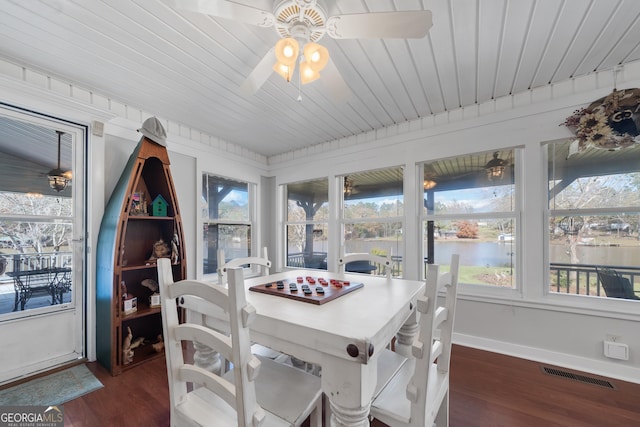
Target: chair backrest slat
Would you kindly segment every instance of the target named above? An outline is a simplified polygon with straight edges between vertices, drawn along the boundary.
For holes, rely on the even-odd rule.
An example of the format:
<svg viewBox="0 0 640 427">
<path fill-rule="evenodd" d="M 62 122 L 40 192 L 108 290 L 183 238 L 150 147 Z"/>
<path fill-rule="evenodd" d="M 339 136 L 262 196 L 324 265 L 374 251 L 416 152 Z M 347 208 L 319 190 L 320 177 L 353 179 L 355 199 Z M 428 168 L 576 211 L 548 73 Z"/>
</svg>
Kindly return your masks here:
<svg viewBox="0 0 640 427">
<path fill-rule="evenodd" d="M 210 348 L 214 348 L 224 356 L 230 359 L 232 356 L 232 342 L 230 337 L 215 330 L 197 324 L 185 323 L 175 327 L 174 331 L 176 340 L 187 341 L 196 341 Z"/>
<path fill-rule="evenodd" d="M 263 247 L 261 257 L 252 256 L 250 257 L 242 257 L 234 258 L 226 262 L 224 249 L 219 249 L 217 253 L 218 263 L 218 267 L 217 271 L 219 284 L 225 284 L 227 281 L 227 273 L 230 268 L 241 267 L 245 265 L 256 265 L 260 267 L 260 275 L 268 275 L 272 264 L 268 257 L 268 252 L 267 247 Z"/>
<path fill-rule="evenodd" d="M 264 412 L 256 402 L 256 394 L 254 382 L 261 362 L 251 354 L 249 328 L 254 310 L 246 301 L 243 273 L 241 268 L 232 268 L 228 270 L 228 288 L 194 280 L 184 280 L 174 283 L 170 259 L 160 258 L 157 265 L 160 289 L 163 329 L 171 406 L 171 415 L 173 419 L 176 406 L 186 398 L 188 393 L 187 382 L 203 386 L 220 397 L 237 411 L 238 425 L 251 426 L 264 417 Z M 229 313 L 230 337 L 207 327 L 189 323 L 179 324 L 177 298 L 197 296 Z M 221 376 L 184 362 L 182 341 L 189 341 L 201 343 L 222 354 L 234 364 L 235 386 Z"/>
<path fill-rule="evenodd" d="M 371 263 L 375 266 L 379 266 L 384 271 L 384 275 L 388 278 L 392 278 L 392 258 L 390 250 L 386 256 L 378 255 L 367 253 L 353 253 L 342 255 L 338 260 L 338 271 L 344 273 L 348 264 L 354 262 L 365 261 Z"/>
<path fill-rule="evenodd" d="M 206 387 L 220 397 L 230 406 L 235 408 L 237 396 L 235 386 L 229 381 L 217 375 L 197 366 L 189 365 L 183 365 L 178 370 L 178 376 L 182 382 L 197 384 Z"/>
<path fill-rule="evenodd" d="M 425 422 L 427 398 L 426 386 L 429 382 L 430 366 L 436 362 L 438 371 L 445 373 L 449 371 L 452 340 L 452 336 L 456 304 L 459 264 L 459 255 L 452 255 L 449 272 L 441 273 L 439 265 L 428 265 L 425 293 L 419 300 L 417 308 L 420 312 L 418 336 L 414 342 L 412 353 L 416 359 L 414 373 L 407 387 L 406 394 L 411 401 L 411 425 L 422 426 Z M 439 294 L 443 290 L 444 294 L 439 304 Z"/>
</svg>

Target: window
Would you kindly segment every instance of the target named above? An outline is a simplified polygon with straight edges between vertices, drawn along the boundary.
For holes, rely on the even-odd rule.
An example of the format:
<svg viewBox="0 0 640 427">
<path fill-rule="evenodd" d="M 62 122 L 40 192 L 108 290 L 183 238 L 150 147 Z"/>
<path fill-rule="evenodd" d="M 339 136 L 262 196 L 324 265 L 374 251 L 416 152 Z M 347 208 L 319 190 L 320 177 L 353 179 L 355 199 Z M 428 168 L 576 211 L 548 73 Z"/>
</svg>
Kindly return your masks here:
<svg viewBox="0 0 640 427">
<path fill-rule="evenodd" d="M 0 315 L 6 318 L 32 316 L 35 309 L 40 312 L 62 310 L 74 305 L 82 290 L 82 272 L 84 266 L 79 246 L 73 243 L 81 236 L 84 225 L 82 218 L 82 177 L 75 176 L 74 149 L 82 159 L 83 145 L 77 129 L 62 124 L 52 123 L 21 115 L 16 118 L 0 115 L 0 127 L 2 131 L 0 181 Z M 49 175 L 58 179 L 56 189 L 50 181 Z M 51 126 L 57 126 L 66 129 L 57 131 Z"/>
<path fill-rule="evenodd" d="M 251 233 L 253 216 L 250 202 L 251 197 L 249 184 L 242 182 L 209 174 L 203 174 L 202 191 L 203 250 L 203 274 L 215 274 L 218 268 L 217 255 L 218 249 L 224 249 L 226 261 L 234 258 L 251 256 Z"/>
<path fill-rule="evenodd" d="M 515 150 L 500 150 L 500 151 L 472 154 L 430 162 L 423 164 L 423 189 L 424 193 L 422 215 L 424 264 L 431 263 L 447 265 L 453 252 L 460 254 L 460 283 L 500 287 L 515 288 L 517 221 L 519 213 L 514 175 L 515 168 L 514 159 Z"/>
<path fill-rule="evenodd" d="M 0 256 L 0 272 L 11 278 L 6 289 L 11 289 L 10 293 L 0 306 L 0 313 L 26 310 L 71 302 L 73 288 L 71 280 L 72 254 L 71 244 L 73 219 L 72 214 L 72 201 L 70 197 L 53 196 L 40 193 L 19 193 L 0 191 L 0 235 L 2 239 L 3 256 Z M 13 296 L 13 282 L 15 282 L 15 300 Z"/>
<path fill-rule="evenodd" d="M 638 230 L 640 219 L 640 145 L 636 144 L 630 147 L 612 151 L 591 147 L 576 150 L 574 141 L 548 144 L 549 212 L 548 234 L 549 270 L 549 288 L 552 293 L 625 298 L 640 297 L 640 250 Z M 619 287 L 626 287 L 631 291 L 622 296 L 604 288 L 602 275 L 605 270 L 612 270 L 620 280 Z"/>
<path fill-rule="evenodd" d="M 328 206 L 328 178 L 316 180 L 287 184 L 286 189 L 287 211 L 286 228 L 287 256 L 286 266 L 300 268 L 327 269 L 327 254 L 328 220 L 329 215 Z"/>
<path fill-rule="evenodd" d="M 343 196 L 342 223 L 344 228 L 343 243 L 344 253 L 369 253 L 385 256 L 391 253 L 394 261 L 393 270 L 393 276 L 402 276 L 402 260 L 404 249 L 402 232 L 404 223 L 403 188 L 403 167 L 392 168 L 354 173 L 343 177 Z"/>
</svg>

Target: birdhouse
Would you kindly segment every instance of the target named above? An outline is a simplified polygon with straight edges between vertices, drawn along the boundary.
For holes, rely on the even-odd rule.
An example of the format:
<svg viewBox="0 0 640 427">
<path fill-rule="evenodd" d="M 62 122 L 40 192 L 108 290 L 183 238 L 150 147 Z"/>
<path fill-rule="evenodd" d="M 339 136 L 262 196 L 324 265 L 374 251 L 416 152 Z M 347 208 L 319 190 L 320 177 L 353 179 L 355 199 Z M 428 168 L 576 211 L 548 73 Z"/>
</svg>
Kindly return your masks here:
<svg viewBox="0 0 640 427">
<path fill-rule="evenodd" d="M 168 203 L 160 193 L 155 198 L 152 203 L 152 215 L 154 216 L 163 217 L 167 216 L 167 211 Z"/>
</svg>

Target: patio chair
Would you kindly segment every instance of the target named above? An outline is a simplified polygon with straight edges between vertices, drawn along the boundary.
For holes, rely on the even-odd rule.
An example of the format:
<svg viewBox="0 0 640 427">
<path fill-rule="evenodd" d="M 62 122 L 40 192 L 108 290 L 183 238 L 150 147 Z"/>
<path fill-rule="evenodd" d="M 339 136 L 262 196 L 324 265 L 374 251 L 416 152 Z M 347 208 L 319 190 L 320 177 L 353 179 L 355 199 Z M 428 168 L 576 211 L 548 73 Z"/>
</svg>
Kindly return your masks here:
<svg viewBox="0 0 640 427">
<path fill-rule="evenodd" d="M 378 273 L 383 273 L 388 278 L 392 278 L 392 268 L 391 253 L 389 252 L 386 256 L 376 255 L 368 253 L 354 253 L 343 255 L 338 259 L 338 272 L 344 272 L 363 273 L 370 274 L 375 271 L 382 270 Z"/>
<path fill-rule="evenodd" d="M 640 300 L 640 297 L 636 295 L 632 286 L 628 278 L 621 276 L 618 272 L 613 269 L 606 268 L 604 269 L 597 270 L 598 278 L 604 289 L 607 297 L 627 299 Z"/>
<path fill-rule="evenodd" d="M 320 378 L 265 358 L 258 358 L 250 352 L 250 326 L 256 316 L 255 310 L 246 300 L 242 268 L 228 269 L 229 288 L 193 280 L 182 280 L 174 283 L 169 259 L 161 258 L 158 262 L 158 279 L 160 286 L 162 317 L 170 398 L 171 425 L 232 426 L 299 426 L 310 416 L 311 427 L 320 426 L 322 415 L 322 396 Z M 230 326 L 230 336 L 202 325 L 187 322 L 179 325 L 177 306 L 177 299 L 185 296 L 198 297 L 226 312 Z M 223 375 L 213 373 L 196 365 L 185 362 L 182 342 L 200 342 L 220 353 L 233 363 L 233 369 Z"/>
<path fill-rule="evenodd" d="M 459 255 L 452 255 L 450 271 L 446 273 L 439 273 L 439 265 L 429 265 L 427 273 L 425 294 L 418 298 L 416 309 L 420 312 L 419 331 L 412 348 L 413 358 L 407 360 L 388 381 L 385 377 L 378 380 L 386 382 L 373 400 L 370 412 L 371 416 L 391 426 L 421 427 L 434 425 L 441 426 L 449 426 L 449 372 L 454 318 L 456 305 L 459 264 Z M 446 290 L 442 304 L 438 304 L 438 294 L 441 289 Z M 379 364 L 385 361 L 380 355 Z M 379 365 L 378 372 L 384 370 Z"/>
</svg>

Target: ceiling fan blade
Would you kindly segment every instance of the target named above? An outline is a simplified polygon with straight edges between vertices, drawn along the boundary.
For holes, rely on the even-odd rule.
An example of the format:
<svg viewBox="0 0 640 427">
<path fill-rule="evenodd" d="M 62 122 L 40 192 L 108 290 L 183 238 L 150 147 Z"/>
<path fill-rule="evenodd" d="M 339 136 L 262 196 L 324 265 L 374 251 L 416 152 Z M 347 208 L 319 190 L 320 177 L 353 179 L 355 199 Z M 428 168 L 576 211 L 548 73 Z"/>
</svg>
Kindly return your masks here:
<svg viewBox="0 0 640 427">
<path fill-rule="evenodd" d="M 274 52 L 274 48 L 271 48 L 252 71 L 240 87 L 241 92 L 247 95 L 252 95 L 263 85 L 273 72 L 273 66 L 276 61 Z"/>
<path fill-rule="evenodd" d="M 174 4 L 175 8 L 209 15 L 263 27 L 269 27 L 274 25 L 275 21 L 275 17 L 270 11 L 225 0 L 174 0 Z"/>
<path fill-rule="evenodd" d="M 432 26 L 432 13 L 428 10 L 421 11 L 404 11 L 337 15 L 329 17 L 326 25 L 328 34 L 333 38 L 339 39 L 362 38 L 420 38 L 424 37 Z"/>
<path fill-rule="evenodd" d="M 330 57 L 325 67 L 321 72 L 321 75 L 319 79 L 321 81 L 328 93 L 330 98 L 337 104 L 342 104 L 347 102 L 351 96 L 351 91 L 337 68 Z"/>
</svg>

